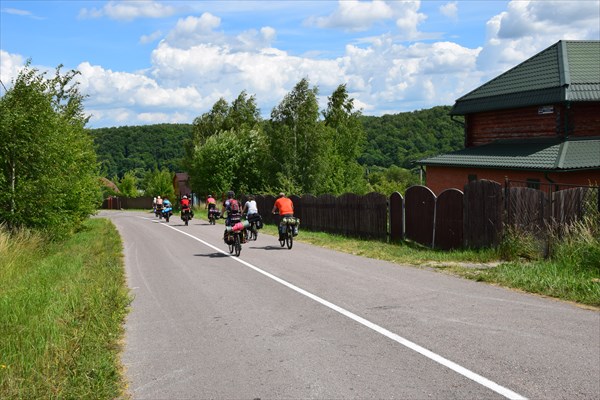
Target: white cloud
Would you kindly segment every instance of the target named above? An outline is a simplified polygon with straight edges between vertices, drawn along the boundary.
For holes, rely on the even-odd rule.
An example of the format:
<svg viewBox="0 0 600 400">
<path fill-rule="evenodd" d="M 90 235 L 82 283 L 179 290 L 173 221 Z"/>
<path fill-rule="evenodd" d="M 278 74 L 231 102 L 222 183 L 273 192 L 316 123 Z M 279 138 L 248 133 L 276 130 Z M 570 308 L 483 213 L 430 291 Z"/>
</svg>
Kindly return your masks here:
<svg viewBox="0 0 600 400">
<path fill-rule="evenodd" d="M 183 84 L 177 87 L 164 87 L 154 80 L 140 73 L 133 73 L 115 72 L 84 62 L 76 68 L 82 73 L 78 77 L 80 91 L 90 96 L 86 99 L 86 110 L 92 114 L 91 122 L 100 123 L 112 119 L 120 123 L 128 120 L 128 124 L 147 123 L 150 115 L 156 115 L 156 121 L 165 122 L 165 118 L 160 115 L 171 115 L 169 122 L 181 122 L 183 114 L 190 118 L 186 122 L 191 122 L 199 113 L 198 105 L 203 101 L 195 87 Z"/>
<path fill-rule="evenodd" d="M 90 9 L 84 8 L 80 10 L 79 18 L 96 18 L 107 17 L 111 19 L 129 21 L 139 18 L 163 18 L 171 15 L 175 12 L 175 8 L 169 5 L 163 4 L 153 0 L 119 1 L 110 1 L 100 9 L 94 8 Z"/>
<path fill-rule="evenodd" d="M 33 19 L 40 20 L 44 20 L 45 18 L 35 15 L 29 11 L 27 10 L 12 8 L 2 8 L 0 13 L 4 13 L 13 15 L 17 15 L 30 18 Z"/>
<path fill-rule="evenodd" d="M 155 41 L 161 37 L 162 37 L 162 32 L 160 31 L 156 31 L 149 35 L 142 35 L 140 38 L 140 43 L 143 44 L 147 44 Z"/>
<path fill-rule="evenodd" d="M 115 71 L 85 62 L 78 66 L 81 91 L 88 95 L 85 109 L 92 113 L 91 124 L 97 126 L 131 125 L 164 122 L 192 122 L 194 118 L 209 110 L 220 97 L 232 102 L 242 90 L 255 96 L 263 115 L 267 116 L 300 79 L 307 77 L 312 85 L 318 86 L 321 107 L 325 107 L 326 99 L 339 84 L 345 84 L 357 107 L 376 115 L 406 111 L 453 103 L 459 97 L 561 39 L 598 39 L 598 0 L 594 0 L 571 8 L 571 3 L 511 1 L 504 12 L 488 19 L 486 40 L 474 49 L 453 42 L 436 40 L 418 41 L 425 37 L 418 26 L 427 17 L 419 11 L 420 1 L 369 2 L 341 1 L 334 13 L 319 22 L 322 26 L 334 27 L 357 31 L 380 21 L 395 22 L 398 30 L 393 28 L 385 34 L 360 37 L 353 36 L 337 58 L 327 58 L 308 47 L 302 57 L 279 46 L 278 36 L 288 36 L 290 30 L 280 33 L 271 25 L 229 34 L 223 31 L 221 18 L 209 12 L 179 19 L 167 33 L 155 32 L 139 39 L 141 43 L 156 43 L 146 69 L 136 72 Z M 23 57 L 1 51 L 0 76 L 5 86 L 24 64 Z M 450 17 L 457 14 L 456 1 L 451 1 L 440 7 L 440 12 Z M 351 24 L 351 15 L 362 14 Z"/>
<path fill-rule="evenodd" d="M 442 14 L 451 19 L 456 20 L 458 17 L 458 7 L 457 2 L 451 2 L 440 6 L 439 10 L 440 10 L 441 15 Z"/>
<path fill-rule="evenodd" d="M 0 88 L 0 94 L 4 94 L 4 87 L 8 88 L 12 86 L 12 82 L 17 76 L 19 72 L 23 67 L 25 63 L 25 61 L 23 57 L 17 54 L 11 54 L 3 50 L 0 50 L 0 80 L 4 86 Z"/>
<path fill-rule="evenodd" d="M 330 15 L 326 17 L 313 17 L 308 19 L 305 23 L 322 28 L 339 28 L 350 31 L 363 31 L 369 28 L 373 24 L 380 20 L 391 19 L 393 16 L 392 9 L 384 1 L 376 0 L 369 2 L 354 0 L 339 0 L 337 9 Z"/>
<path fill-rule="evenodd" d="M 487 24 L 487 35 L 486 42 L 478 60 L 478 68 L 483 71 L 487 71 L 489 79 L 507 70 L 524 61 L 538 52 L 560 40 L 597 40 L 600 35 L 599 15 L 600 11 L 600 0 L 594 0 L 577 2 L 533 1 L 513 0 L 508 5 L 507 10 L 491 18 Z"/>
<path fill-rule="evenodd" d="M 416 40 L 423 36 L 418 29 L 418 25 L 422 22 L 426 20 L 427 16 L 424 14 L 418 12 L 420 5 L 420 1 L 401 1 L 391 3 L 394 9 L 394 12 L 396 16 L 396 25 L 400 31 L 400 38 L 407 40 Z"/>
</svg>

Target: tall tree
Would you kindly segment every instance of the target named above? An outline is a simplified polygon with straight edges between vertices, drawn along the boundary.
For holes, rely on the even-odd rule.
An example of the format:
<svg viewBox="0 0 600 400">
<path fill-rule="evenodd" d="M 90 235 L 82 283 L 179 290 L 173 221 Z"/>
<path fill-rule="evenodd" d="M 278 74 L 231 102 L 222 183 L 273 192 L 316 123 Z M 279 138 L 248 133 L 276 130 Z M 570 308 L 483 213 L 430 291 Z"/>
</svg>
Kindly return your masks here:
<svg viewBox="0 0 600 400">
<path fill-rule="evenodd" d="M 282 189 L 290 192 L 319 194 L 322 190 L 323 167 L 324 143 L 324 136 L 322 126 L 319 122 L 319 113 L 317 97 L 318 91 L 317 87 L 310 88 L 308 78 L 303 78 L 284 98 L 280 104 L 272 110 L 268 132 L 269 146 L 272 164 L 275 177 L 273 184 L 275 189 Z"/>
<path fill-rule="evenodd" d="M 74 79 L 79 72 L 70 71 L 63 75 L 60 71 L 62 65 L 57 68 L 54 78 L 46 78 L 45 74 L 31 67 L 29 61 L 0 101 L 0 161 L 2 169 L 0 176 L 0 222 L 5 222 L 11 227 L 23 226 L 46 229 L 57 235 L 64 234 L 95 212 L 101 198 L 98 176 L 98 168 L 92 140 L 84 128 L 88 118 L 84 115 L 83 98 Z"/>
<path fill-rule="evenodd" d="M 360 118 L 361 112 L 354 110 L 354 101 L 349 95 L 346 89 L 346 85 L 339 85 L 328 99 L 328 107 L 323 113 L 328 143 L 331 144 L 326 148 L 330 151 L 327 157 L 329 173 L 328 191 L 338 195 L 344 192 L 362 193 L 367 190 L 367 184 L 364 178 L 363 169 L 357 162 L 364 146 L 365 134 Z"/>
</svg>

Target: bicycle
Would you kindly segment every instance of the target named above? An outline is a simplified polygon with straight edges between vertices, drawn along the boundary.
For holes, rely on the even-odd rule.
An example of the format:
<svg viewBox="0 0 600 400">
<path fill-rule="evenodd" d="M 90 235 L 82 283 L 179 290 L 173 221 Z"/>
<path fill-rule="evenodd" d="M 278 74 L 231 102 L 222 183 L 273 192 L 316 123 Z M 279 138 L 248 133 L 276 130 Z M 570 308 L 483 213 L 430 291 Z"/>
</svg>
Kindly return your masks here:
<svg viewBox="0 0 600 400">
<path fill-rule="evenodd" d="M 248 221 L 241 222 L 238 217 L 237 222 L 235 219 L 229 222 L 233 224 L 230 226 L 226 226 L 224 234 L 224 240 L 228 247 L 230 253 L 234 255 L 239 257 L 242 247 L 242 243 L 246 243 L 245 236 L 245 232 L 249 225 Z"/>
<path fill-rule="evenodd" d="M 242 231 L 238 232 L 234 232 L 229 234 L 229 238 L 228 245 L 230 254 L 235 254 L 238 258 L 241 252 L 242 244 L 241 246 L 242 241 L 241 239 Z"/>
<path fill-rule="evenodd" d="M 283 223 L 284 228 L 283 233 L 280 230 L 279 235 L 279 242 L 281 247 L 287 246 L 288 250 L 292 248 L 295 234 L 294 233 L 294 229 L 297 224 L 297 219 L 294 217 L 283 217 L 282 224 L 280 222 L 280 228 Z"/>
<path fill-rule="evenodd" d="M 252 240 L 256 241 L 257 240 L 258 232 L 259 227 L 258 224 L 261 220 L 260 215 L 258 214 L 249 214 L 246 219 L 249 224 L 250 224 L 248 228 L 246 228 L 246 237 L 248 240 Z"/>
</svg>

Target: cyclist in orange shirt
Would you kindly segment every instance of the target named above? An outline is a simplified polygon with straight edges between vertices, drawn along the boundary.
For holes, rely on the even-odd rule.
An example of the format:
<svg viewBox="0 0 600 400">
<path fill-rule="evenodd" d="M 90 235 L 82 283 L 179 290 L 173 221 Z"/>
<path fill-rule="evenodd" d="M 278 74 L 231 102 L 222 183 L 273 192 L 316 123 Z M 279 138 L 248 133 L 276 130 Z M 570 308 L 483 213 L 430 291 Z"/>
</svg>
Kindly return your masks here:
<svg viewBox="0 0 600 400">
<path fill-rule="evenodd" d="M 293 203 L 291 199 L 287 198 L 283 192 L 281 192 L 278 197 L 278 198 L 275 202 L 272 212 L 274 214 L 279 213 L 280 217 L 280 226 L 279 224 L 280 239 L 281 241 L 281 237 L 283 230 L 283 224 L 282 224 L 284 217 L 293 217 L 293 212 L 294 208 Z M 297 228 L 295 228 L 295 233 L 297 232 Z"/>
</svg>

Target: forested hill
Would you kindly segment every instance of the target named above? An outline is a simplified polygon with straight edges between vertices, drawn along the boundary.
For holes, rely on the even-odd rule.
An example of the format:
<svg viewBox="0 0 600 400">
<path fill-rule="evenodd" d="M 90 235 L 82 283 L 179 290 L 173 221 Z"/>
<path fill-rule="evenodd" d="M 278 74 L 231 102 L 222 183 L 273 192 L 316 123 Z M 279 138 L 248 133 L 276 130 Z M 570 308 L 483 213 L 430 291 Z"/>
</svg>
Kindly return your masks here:
<svg viewBox="0 0 600 400">
<path fill-rule="evenodd" d="M 381 116 L 361 116 L 366 135 L 366 145 L 359 161 L 361 165 L 388 167 L 392 165 L 408 169 L 414 168 L 412 162 L 422 158 L 463 148 L 463 127 L 449 118 L 450 106 L 440 106 L 429 109 Z M 115 176 L 122 177 L 125 172 L 135 170 L 151 170 L 167 168 L 172 172 L 181 171 L 180 162 L 184 156 L 184 143 L 192 134 L 193 124 L 159 124 L 152 125 L 89 129 L 95 142 L 99 161 L 102 163 L 102 172 L 104 176 L 111 178 Z"/>
<path fill-rule="evenodd" d="M 429 109 L 381 116 L 382 117 L 361 116 L 365 130 L 367 142 L 365 149 L 359 160 L 360 164 L 387 167 L 394 165 L 408 169 L 414 168 L 411 162 L 430 156 L 462 149 L 464 145 L 464 135 L 463 126 L 456 122 L 452 121 L 449 115 L 450 106 L 440 106 Z"/>
<path fill-rule="evenodd" d="M 180 162 L 184 156 L 184 143 L 192 136 L 192 124 L 158 124 L 154 125 L 114 127 L 110 128 L 89 129 L 95 143 L 98 159 L 101 163 L 103 175 L 110 178 L 117 176 L 121 178 L 125 172 L 134 170 L 143 171 L 159 170 L 166 168 L 173 172 L 181 170 Z"/>
</svg>

